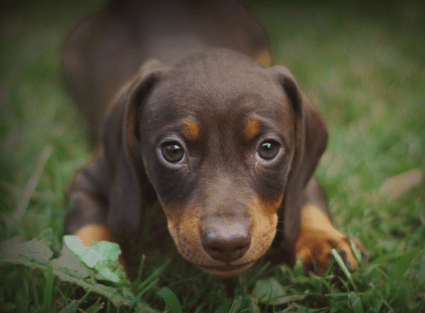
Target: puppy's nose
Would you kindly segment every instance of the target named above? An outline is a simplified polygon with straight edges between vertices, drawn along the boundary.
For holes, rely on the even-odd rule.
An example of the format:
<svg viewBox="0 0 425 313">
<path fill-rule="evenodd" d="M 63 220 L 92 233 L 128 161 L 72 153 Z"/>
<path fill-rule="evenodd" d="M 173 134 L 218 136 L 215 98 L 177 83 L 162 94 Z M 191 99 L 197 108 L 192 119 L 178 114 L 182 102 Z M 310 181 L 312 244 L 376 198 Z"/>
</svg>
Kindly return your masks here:
<svg viewBox="0 0 425 313">
<path fill-rule="evenodd" d="M 241 258 L 249 248 L 251 243 L 251 239 L 249 231 L 246 227 L 240 224 L 234 224 L 234 223 L 227 225 L 223 223 L 215 223 L 205 228 L 202 232 L 202 244 L 205 251 L 214 259 L 227 263 L 227 264 Z"/>
</svg>

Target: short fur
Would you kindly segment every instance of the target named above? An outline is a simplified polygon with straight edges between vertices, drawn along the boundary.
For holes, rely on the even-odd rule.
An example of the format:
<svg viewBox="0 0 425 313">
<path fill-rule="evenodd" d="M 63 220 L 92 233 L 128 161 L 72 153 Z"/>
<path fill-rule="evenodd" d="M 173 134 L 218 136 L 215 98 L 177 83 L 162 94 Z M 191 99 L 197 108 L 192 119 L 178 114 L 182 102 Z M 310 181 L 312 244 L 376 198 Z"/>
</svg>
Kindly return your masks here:
<svg viewBox="0 0 425 313">
<path fill-rule="evenodd" d="M 335 229 L 331 224 L 321 188 L 312 175 L 327 145 L 327 131 L 320 113 L 300 88 L 292 74 L 284 66 L 265 67 L 246 55 L 229 49 L 217 48 L 199 52 L 195 49 L 173 64 L 152 60 L 146 61 L 139 71 L 117 95 L 104 119 L 99 150 L 94 160 L 77 174 L 70 193 L 70 207 L 65 226 L 65 232 L 78 234 L 88 246 L 92 240 L 104 239 L 113 240 L 123 246 L 143 228 L 144 204 L 156 196 L 161 204 L 167 219 L 168 228 L 178 250 L 183 257 L 211 274 L 226 277 L 237 275 L 251 266 L 269 250 L 275 252 L 274 260 L 293 263 L 298 255 L 303 259 L 306 270 L 313 269 L 322 275 L 330 263 L 330 249 L 339 247 L 345 250 L 346 258 L 351 265 L 357 264 L 346 236 Z M 178 162 L 170 162 L 164 149 L 177 149 Z M 92 226 L 103 231 L 94 233 L 87 230 Z M 255 51 L 267 51 L 268 47 L 261 46 Z"/>
</svg>

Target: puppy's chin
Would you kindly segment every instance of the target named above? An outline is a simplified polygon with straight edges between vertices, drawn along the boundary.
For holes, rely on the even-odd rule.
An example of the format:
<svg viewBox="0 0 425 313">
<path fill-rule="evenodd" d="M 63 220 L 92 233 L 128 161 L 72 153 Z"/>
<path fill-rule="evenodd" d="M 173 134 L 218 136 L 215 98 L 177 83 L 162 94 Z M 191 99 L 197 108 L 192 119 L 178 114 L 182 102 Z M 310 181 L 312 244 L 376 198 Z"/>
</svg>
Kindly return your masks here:
<svg viewBox="0 0 425 313">
<path fill-rule="evenodd" d="M 223 277 L 223 278 L 236 276 L 242 273 L 252 266 L 257 261 L 253 261 L 246 263 L 237 265 L 233 265 L 213 266 L 205 266 L 197 265 L 199 268 L 211 275 L 219 277 Z"/>
</svg>

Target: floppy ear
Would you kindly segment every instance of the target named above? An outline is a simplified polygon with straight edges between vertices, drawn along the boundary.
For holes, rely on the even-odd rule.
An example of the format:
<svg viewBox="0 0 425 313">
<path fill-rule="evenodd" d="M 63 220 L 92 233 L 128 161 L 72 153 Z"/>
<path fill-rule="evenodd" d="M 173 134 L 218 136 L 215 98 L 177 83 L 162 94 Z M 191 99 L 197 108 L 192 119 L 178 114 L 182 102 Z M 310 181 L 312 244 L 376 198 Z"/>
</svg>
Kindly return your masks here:
<svg viewBox="0 0 425 313">
<path fill-rule="evenodd" d="M 143 167 L 138 130 L 138 123 L 142 109 L 148 95 L 154 86 L 165 74 L 166 69 L 159 61 L 152 60 L 144 64 L 136 77 L 125 86 L 118 95 L 110 108 L 103 125 L 102 140 L 102 148 L 110 175 L 108 214 L 107 224 L 114 238 L 119 242 L 124 242 L 135 234 L 141 222 L 142 212 L 143 191 L 148 181 Z"/>
<path fill-rule="evenodd" d="M 319 111 L 303 92 L 298 85 L 295 79 L 288 69 L 282 66 L 276 66 L 272 69 L 275 70 L 279 82 L 291 102 L 293 108 L 295 119 L 295 150 L 290 172 L 289 173 L 283 201 L 283 221 L 282 221 L 284 240 L 290 244 L 294 244 L 298 237 L 300 229 L 301 217 L 301 211 L 304 199 L 304 191 L 306 186 L 311 178 L 321 156 L 326 148 L 328 135 L 325 124 Z"/>
</svg>

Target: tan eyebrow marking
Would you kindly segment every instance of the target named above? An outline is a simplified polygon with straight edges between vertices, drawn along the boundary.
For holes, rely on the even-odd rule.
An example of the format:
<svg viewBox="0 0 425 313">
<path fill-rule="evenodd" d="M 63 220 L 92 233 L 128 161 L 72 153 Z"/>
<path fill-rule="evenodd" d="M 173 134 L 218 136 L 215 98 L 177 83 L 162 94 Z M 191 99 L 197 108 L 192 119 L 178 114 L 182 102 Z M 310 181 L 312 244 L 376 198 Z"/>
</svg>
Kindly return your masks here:
<svg viewBox="0 0 425 313">
<path fill-rule="evenodd" d="M 272 59 L 268 50 L 269 49 L 263 49 L 255 56 L 255 60 L 259 63 L 266 67 L 268 67 L 271 65 L 272 61 Z"/>
<path fill-rule="evenodd" d="M 183 135 L 186 139 L 190 141 L 194 141 L 198 139 L 200 131 L 199 128 L 198 124 L 194 121 L 190 120 L 183 122 L 183 126 L 182 131 Z"/>
<path fill-rule="evenodd" d="M 255 119 L 250 119 L 246 124 L 244 130 L 244 136 L 249 140 L 253 139 L 255 136 L 259 134 L 261 124 L 259 120 Z"/>
</svg>

